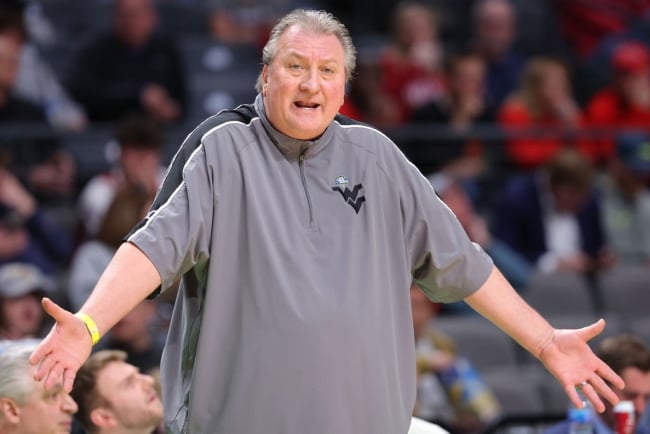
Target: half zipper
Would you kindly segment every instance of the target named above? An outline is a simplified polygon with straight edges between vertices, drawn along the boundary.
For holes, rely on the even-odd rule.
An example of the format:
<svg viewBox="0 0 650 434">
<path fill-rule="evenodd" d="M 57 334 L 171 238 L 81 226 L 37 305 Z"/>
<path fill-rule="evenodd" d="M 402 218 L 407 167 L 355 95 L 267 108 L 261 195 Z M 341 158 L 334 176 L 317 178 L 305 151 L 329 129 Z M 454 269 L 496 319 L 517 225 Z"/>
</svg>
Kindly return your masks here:
<svg viewBox="0 0 650 434">
<path fill-rule="evenodd" d="M 299 163 L 300 175 L 303 187 L 307 201 L 309 214 L 309 225 L 310 227 L 314 224 L 314 219 L 312 203 L 306 179 L 305 170 L 304 168 L 305 156 L 306 153 L 309 148 L 305 147 L 301 152 L 299 156 Z"/>
</svg>

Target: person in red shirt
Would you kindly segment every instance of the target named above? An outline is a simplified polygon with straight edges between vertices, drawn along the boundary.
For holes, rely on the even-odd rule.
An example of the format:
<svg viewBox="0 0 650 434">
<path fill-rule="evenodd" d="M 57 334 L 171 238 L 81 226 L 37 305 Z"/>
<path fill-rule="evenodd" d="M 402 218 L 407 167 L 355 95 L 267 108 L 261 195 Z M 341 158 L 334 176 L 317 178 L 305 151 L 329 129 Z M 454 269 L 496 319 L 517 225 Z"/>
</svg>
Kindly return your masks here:
<svg viewBox="0 0 650 434">
<path fill-rule="evenodd" d="M 614 155 L 615 151 L 614 130 L 618 128 L 650 129 L 650 50 L 643 43 L 632 41 L 626 41 L 617 46 L 611 58 L 611 64 L 614 74 L 612 84 L 596 93 L 587 104 L 585 112 L 588 125 L 594 128 L 602 128 L 606 129 L 603 139 L 593 140 L 592 147 L 599 154 L 600 160 L 606 161 Z"/>
<path fill-rule="evenodd" d="M 505 101 L 498 114 L 498 123 L 513 135 L 506 143 L 505 148 L 507 157 L 514 166 L 523 169 L 532 169 L 545 163 L 557 153 L 569 141 L 565 140 L 566 134 L 576 129 L 581 123 L 581 112 L 573 97 L 566 67 L 561 61 L 551 58 L 539 57 L 531 60 L 524 69 L 520 87 Z"/>
<path fill-rule="evenodd" d="M 379 60 L 379 65 L 381 77 L 381 89 L 399 108 L 398 123 L 404 123 L 410 121 L 412 112 L 425 104 L 439 99 L 445 95 L 447 86 L 443 70 L 443 51 L 442 44 L 438 41 L 436 18 L 434 11 L 426 5 L 407 1 L 398 4 L 394 14 L 392 43 L 382 53 Z"/>
</svg>

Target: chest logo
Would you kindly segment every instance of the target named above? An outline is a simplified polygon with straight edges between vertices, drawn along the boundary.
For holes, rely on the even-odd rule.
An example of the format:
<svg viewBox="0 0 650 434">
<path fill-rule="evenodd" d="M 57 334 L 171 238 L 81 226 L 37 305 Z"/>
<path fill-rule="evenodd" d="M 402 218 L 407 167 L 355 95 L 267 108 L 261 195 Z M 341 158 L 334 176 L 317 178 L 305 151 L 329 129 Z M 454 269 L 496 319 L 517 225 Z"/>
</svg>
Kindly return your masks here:
<svg viewBox="0 0 650 434">
<path fill-rule="evenodd" d="M 365 196 L 359 193 L 362 191 L 363 187 L 361 183 L 354 185 L 351 191 L 348 187 L 349 181 L 347 177 L 343 176 L 338 176 L 335 180 L 335 186 L 331 189 L 340 193 L 344 201 L 348 204 L 354 209 L 356 214 L 358 214 L 360 210 L 362 205 L 365 201 Z"/>
</svg>

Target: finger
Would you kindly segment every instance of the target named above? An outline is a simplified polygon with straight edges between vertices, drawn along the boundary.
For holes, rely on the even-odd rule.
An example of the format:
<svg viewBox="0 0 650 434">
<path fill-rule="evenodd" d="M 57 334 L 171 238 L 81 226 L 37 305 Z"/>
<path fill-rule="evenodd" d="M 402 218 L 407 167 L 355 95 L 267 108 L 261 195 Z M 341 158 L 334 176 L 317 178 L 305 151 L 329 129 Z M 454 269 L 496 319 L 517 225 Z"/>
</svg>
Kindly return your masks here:
<svg viewBox="0 0 650 434">
<path fill-rule="evenodd" d="M 599 367 L 596 371 L 598 375 L 618 389 L 621 390 L 625 388 L 625 383 L 623 379 L 614 371 L 608 365 L 601 361 L 601 365 Z"/>
<path fill-rule="evenodd" d="M 595 375 L 589 379 L 589 382 L 595 391 L 602 397 L 607 400 L 614 405 L 618 404 L 619 398 L 618 396 L 611 388 L 601 377 Z"/>
<path fill-rule="evenodd" d="M 586 341 L 588 341 L 599 335 L 604 330 L 605 326 L 605 320 L 601 318 L 601 319 L 590 325 L 580 329 L 576 332 Z"/>
<path fill-rule="evenodd" d="M 56 362 L 55 358 L 50 354 L 52 353 L 47 353 L 44 358 L 42 358 L 38 367 L 34 375 L 34 379 L 37 381 L 40 381 L 48 376 L 51 370 Z"/>
<path fill-rule="evenodd" d="M 29 363 L 32 365 L 39 365 L 44 358 L 52 351 L 44 340 L 43 342 L 36 347 L 32 353 L 29 358 Z"/>
<path fill-rule="evenodd" d="M 593 386 L 588 382 L 585 384 L 580 386 L 583 395 L 587 400 L 591 402 L 592 406 L 600 413 L 601 413 L 605 410 L 605 406 L 600 397 L 596 392 Z"/>
<path fill-rule="evenodd" d="M 62 364 L 57 362 L 53 365 L 45 379 L 44 385 L 45 389 L 50 389 L 58 384 L 62 384 L 63 372 L 64 368 L 63 368 Z"/>
<path fill-rule="evenodd" d="M 568 385 L 567 384 L 564 388 L 565 392 L 568 396 L 572 404 L 577 408 L 581 408 L 582 406 L 582 400 L 578 394 L 576 388 L 576 386 L 572 384 Z"/>
<path fill-rule="evenodd" d="M 75 377 L 75 373 L 74 370 L 70 369 L 66 369 L 63 374 L 63 386 L 66 393 L 70 393 L 73 387 Z"/>
<path fill-rule="evenodd" d="M 52 317 L 58 323 L 62 322 L 66 319 L 64 314 L 69 313 L 53 301 L 47 297 L 42 298 L 42 306 L 46 313 Z"/>
</svg>

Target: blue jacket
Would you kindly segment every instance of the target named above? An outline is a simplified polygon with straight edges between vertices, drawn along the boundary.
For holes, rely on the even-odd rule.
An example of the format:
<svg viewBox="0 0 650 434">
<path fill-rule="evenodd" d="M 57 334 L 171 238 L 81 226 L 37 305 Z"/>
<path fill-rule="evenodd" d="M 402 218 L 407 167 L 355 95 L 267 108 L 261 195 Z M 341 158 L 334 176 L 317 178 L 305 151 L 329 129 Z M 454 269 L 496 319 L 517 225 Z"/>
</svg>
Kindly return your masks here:
<svg viewBox="0 0 650 434">
<path fill-rule="evenodd" d="M 495 213 L 495 236 L 513 248 L 534 264 L 547 251 L 541 194 L 537 173 L 514 177 L 508 182 L 497 202 Z M 588 199 L 577 215 L 581 238 L 582 250 L 594 258 L 605 244 L 604 235 L 597 198 L 594 193 Z"/>
</svg>

